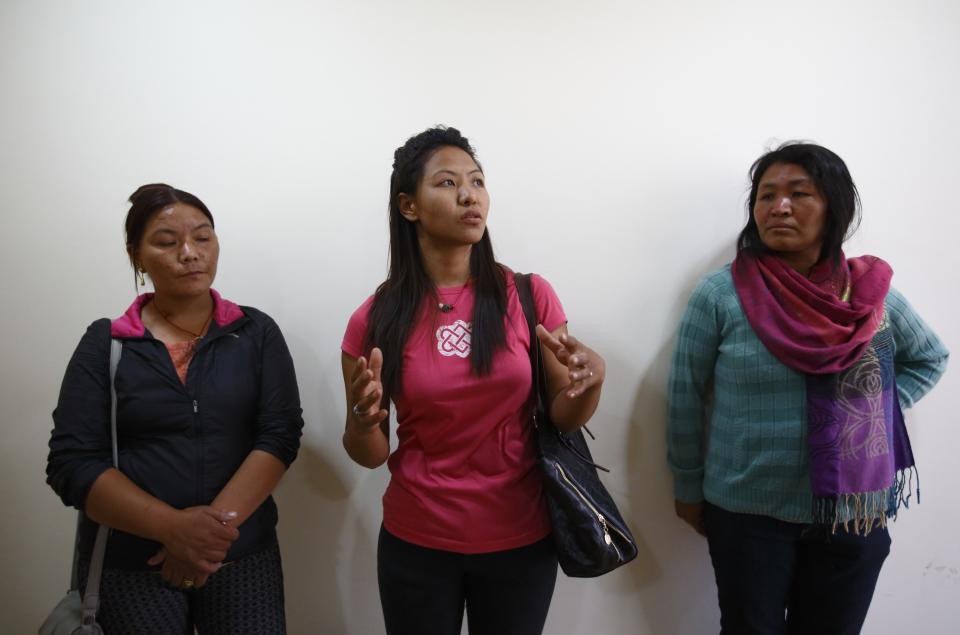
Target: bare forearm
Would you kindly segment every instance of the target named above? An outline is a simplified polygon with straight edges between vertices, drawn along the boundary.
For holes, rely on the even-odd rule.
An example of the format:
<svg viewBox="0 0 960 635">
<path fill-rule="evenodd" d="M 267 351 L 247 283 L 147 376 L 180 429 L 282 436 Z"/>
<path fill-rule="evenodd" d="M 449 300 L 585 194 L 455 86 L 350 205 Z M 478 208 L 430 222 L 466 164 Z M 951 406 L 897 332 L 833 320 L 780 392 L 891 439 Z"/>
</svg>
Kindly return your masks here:
<svg viewBox="0 0 960 635">
<path fill-rule="evenodd" d="M 209 507 L 201 506 L 178 510 L 141 489 L 116 469 L 111 468 L 100 475 L 92 486 L 85 503 L 86 514 L 93 520 L 106 526 L 161 543 L 165 548 L 161 553 L 169 552 L 176 558 L 189 564 L 192 570 L 206 574 L 212 573 L 218 569 L 231 544 L 238 536 L 237 529 L 225 525 L 234 518 L 230 512 L 220 512 Z M 155 556 L 148 562 L 155 565 L 163 559 Z"/>
<path fill-rule="evenodd" d="M 270 453 L 260 450 L 252 450 L 227 484 L 210 505 L 215 508 L 237 512 L 237 517 L 227 524 L 231 526 L 238 527 L 262 504 L 275 488 L 286 471 L 286 465 Z"/>
<path fill-rule="evenodd" d="M 558 429 L 565 432 L 570 432 L 580 428 L 588 422 L 596 410 L 600 400 L 602 384 L 595 384 L 589 388 L 580 396 L 571 399 L 563 390 L 552 399 L 550 412 L 551 420 Z"/>
<path fill-rule="evenodd" d="M 165 542 L 167 538 L 166 529 L 177 510 L 151 495 L 136 485 L 118 470 L 112 468 L 102 473 L 96 480 L 87 496 L 85 506 L 85 512 L 88 517 L 100 524 L 158 542 Z"/>
<path fill-rule="evenodd" d="M 343 437 L 343 446 L 352 460 L 365 467 L 373 469 L 383 464 L 388 458 L 390 449 L 388 440 L 380 428 L 361 432 L 356 431 L 348 420 Z"/>
</svg>

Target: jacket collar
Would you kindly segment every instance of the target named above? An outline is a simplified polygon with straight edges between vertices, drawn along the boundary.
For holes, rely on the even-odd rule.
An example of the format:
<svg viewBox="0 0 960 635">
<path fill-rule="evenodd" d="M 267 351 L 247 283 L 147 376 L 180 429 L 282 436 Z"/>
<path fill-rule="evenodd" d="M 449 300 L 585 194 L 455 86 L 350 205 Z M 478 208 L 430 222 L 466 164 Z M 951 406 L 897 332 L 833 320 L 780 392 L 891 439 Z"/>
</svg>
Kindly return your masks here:
<svg viewBox="0 0 960 635">
<path fill-rule="evenodd" d="M 111 324 L 111 337 L 120 338 L 139 338 L 144 336 L 146 329 L 141 318 L 142 307 L 153 298 L 154 293 L 145 293 L 138 296 L 123 315 L 113 320 Z M 210 293 L 214 302 L 213 322 L 220 328 L 226 327 L 245 316 L 239 306 L 229 300 L 223 299 L 217 291 L 211 288 Z"/>
</svg>

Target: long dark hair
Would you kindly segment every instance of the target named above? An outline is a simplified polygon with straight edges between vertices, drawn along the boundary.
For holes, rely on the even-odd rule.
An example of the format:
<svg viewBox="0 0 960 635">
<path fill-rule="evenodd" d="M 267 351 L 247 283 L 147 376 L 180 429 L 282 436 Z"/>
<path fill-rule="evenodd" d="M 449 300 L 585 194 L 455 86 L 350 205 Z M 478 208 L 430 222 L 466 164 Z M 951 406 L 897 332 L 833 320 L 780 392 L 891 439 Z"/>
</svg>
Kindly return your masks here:
<svg viewBox="0 0 960 635">
<path fill-rule="evenodd" d="M 482 171 L 470 142 L 455 128 L 439 126 L 415 135 L 395 151 L 390 186 L 389 215 L 390 249 L 388 278 L 376 289 L 366 334 L 365 348 L 379 347 L 383 353 L 383 365 L 381 373 L 385 404 L 402 386 L 401 368 L 404 348 L 416 321 L 429 304 L 425 299 L 437 296 L 436 288 L 424 267 L 415 224 L 405 219 L 400 211 L 399 194 L 415 196 L 426 163 L 437 150 L 444 147 L 456 147 L 467 153 Z M 485 229 L 480 241 L 472 247 L 470 257 L 470 274 L 474 284 L 475 300 L 473 311 L 470 361 L 472 372 L 478 376 L 490 373 L 494 353 L 505 346 L 506 284 L 503 267 L 495 261 L 489 230 Z"/>
<path fill-rule="evenodd" d="M 129 258 L 134 271 L 136 285 L 137 254 L 147 225 L 154 214 L 165 208 L 177 203 L 181 203 L 195 208 L 202 212 L 209 220 L 212 228 L 215 220 L 208 208 L 199 198 L 192 194 L 163 183 L 141 185 L 129 198 L 131 205 L 126 217 L 125 224 L 126 245 Z"/>
<path fill-rule="evenodd" d="M 761 179 L 768 169 L 775 164 L 789 164 L 798 165 L 806 171 L 826 201 L 826 217 L 821 255 L 821 259 L 829 257 L 838 265 L 843 242 L 857 230 L 860 218 L 860 199 L 857 189 L 845 163 L 838 155 L 823 146 L 795 141 L 788 141 L 758 158 L 750 168 L 751 189 L 747 207 L 747 223 L 738 236 L 737 251 L 746 250 L 762 251 L 766 249 L 760 238 L 753 212 Z"/>
</svg>

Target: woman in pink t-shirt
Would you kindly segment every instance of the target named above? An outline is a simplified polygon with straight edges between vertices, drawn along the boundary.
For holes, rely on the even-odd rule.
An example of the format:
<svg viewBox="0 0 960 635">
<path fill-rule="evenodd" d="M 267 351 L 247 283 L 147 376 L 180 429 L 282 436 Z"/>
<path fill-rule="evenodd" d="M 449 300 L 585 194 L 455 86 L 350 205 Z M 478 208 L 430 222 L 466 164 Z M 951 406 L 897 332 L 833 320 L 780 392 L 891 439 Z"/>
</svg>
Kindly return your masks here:
<svg viewBox="0 0 960 635">
<path fill-rule="evenodd" d="M 532 377 L 529 357 L 530 335 L 515 288 L 513 272 L 495 261 L 486 222 L 489 204 L 484 175 L 469 143 L 456 129 L 437 127 L 414 136 L 395 152 L 390 195 L 390 271 L 387 279 L 351 316 L 341 348 L 347 410 L 343 444 L 353 461 L 373 469 L 387 461 L 392 477 L 383 499 L 384 515 L 378 546 L 378 580 L 387 633 L 459 634 L 465 606 L 471 634 L 536 634 L 542 631 L 555 583 L 557 566 L 535 453 L 529 405 Z M 539 323 L 537 335 L 545 347 L 552 419 L 559 428 L 573 430 L 587 423 L 597 406 L 606 369 L 603 358 L 567 333 L 565 312 L 552 288 L 544 279 L 533 275 L 531 282 Z M 396 408 L 398 446 L 391 454 L 388 413 L 391 400 Z"/>
</svg>

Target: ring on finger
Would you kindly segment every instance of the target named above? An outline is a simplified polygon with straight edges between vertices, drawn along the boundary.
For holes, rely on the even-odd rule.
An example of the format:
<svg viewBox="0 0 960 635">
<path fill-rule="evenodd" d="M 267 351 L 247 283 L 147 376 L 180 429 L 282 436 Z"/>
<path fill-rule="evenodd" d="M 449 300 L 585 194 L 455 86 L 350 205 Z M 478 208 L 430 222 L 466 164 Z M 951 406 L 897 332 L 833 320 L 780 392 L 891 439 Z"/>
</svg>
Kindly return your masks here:
<svg viewBox="0 0 960 635">
<path fill-rule="evenodd" d="M 354 404 L 351 410 L 354 415 L 358 417 L 362 415 L 362 414 L 359 408 L 359 404 Z"/>
</svg>

